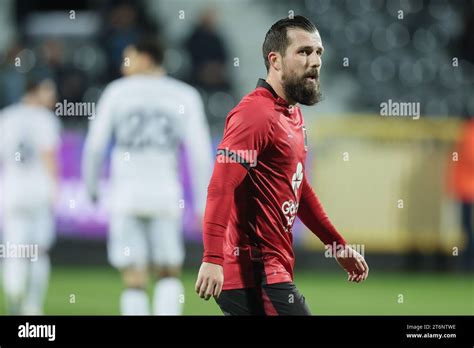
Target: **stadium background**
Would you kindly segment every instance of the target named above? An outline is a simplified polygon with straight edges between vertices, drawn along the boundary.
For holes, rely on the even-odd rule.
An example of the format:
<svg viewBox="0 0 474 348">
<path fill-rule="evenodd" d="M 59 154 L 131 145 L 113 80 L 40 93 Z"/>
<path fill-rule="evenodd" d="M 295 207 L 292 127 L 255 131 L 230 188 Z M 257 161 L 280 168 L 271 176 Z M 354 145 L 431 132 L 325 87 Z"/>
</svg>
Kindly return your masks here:
<svg viewBox="0 0 474 348">
<path fill-rule="evenodd" d="M 363 245 L 372 272 L 365 284 L 352 284 L 345 281 L 345 274 L 333 261 L 324 257 L 321 243 L 298 222 L 295 231 L 295 246 L 297 253 L 296 281 L 316 314 L 474 314 L 474 275 L 462 261 L 467 239 L 462 232 L 458 199 L 452 192 L 452 156 L 462 133 L 474 112 L 474 1 L 372 0 L 340 1 L 318 0 L 296 1 L 203 0 L 97 1 L 71 1 L 66 4 L 55 1 L 5 1 L 0 2 L 0 106 L 4 107 L 18 100 L 24 89 L 24 75 L 33 69 L 42 69 L 54 77 L 59 87 L 59 101 L 95 103 L 105 85 L 119 76 L 122 49 L 143 32 L 152 32 L 166 41 L 165 66 L 170 74 L 196 86 L 203 96 L 215 146 L 220 139 L 226 114 L 265 74 L 260 46 L 266 31 L 277 19 L 294 14 L 302 14 L 312 19 L 320 30 L 325 50 L 321 77 L 324 99 L 316 108 L 304 108 L 310 146 L 308 165 L 311 180 L 331 219 L 350 243 Z M 105 195 L 97 208 L 86 199 L 80 171 L 82 146 L 90 119 L 78 115 L 60 117 L 63 129 L 60 153 L 61 185 L 56 210 L 58 240 L 52 251 L 52 276 L 45 309 L 47 314 L 118 314 L 118 300 L 121 289 L 120 276 L 107 264 L 105 245 L 107 229 L 107 166 L 103 172 L 102 189 Z M 220 314 L 217 305 L 198 300 L 193 288 L 202 250 L 200 227 L 193 224 L 190 188 L 192 181 L 184 150 L 181 163 L 182 180 L 186 187 L 184 228 L 187 252 L 184 278 L 186 289 L 185 314 Z M 422 117 L 381 117 L 380 103 L 389 101 L 420 102 Z M 21 67 L 13 64 L 15 57 L 21 57 Z M 0 313 L 5 313 L 1 298 Z"/>
</svg>

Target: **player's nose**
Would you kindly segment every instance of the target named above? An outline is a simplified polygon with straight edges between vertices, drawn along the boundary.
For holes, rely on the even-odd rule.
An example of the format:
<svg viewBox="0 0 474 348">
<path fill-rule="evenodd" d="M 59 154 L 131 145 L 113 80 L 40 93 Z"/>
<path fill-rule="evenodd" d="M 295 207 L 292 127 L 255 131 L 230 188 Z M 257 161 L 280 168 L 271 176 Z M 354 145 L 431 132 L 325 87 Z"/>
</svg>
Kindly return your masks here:
<svg viewBox="0 0 474 348">
<path fill-rule="evenodd" d="M 318 68 L 320 67 L 322 62 L 321 60 L 321 56 L 316 53 L 316 51 L 313 51 L 311 55 L 308 56 L 309 64 L 310 68 Z"/>
</svg>

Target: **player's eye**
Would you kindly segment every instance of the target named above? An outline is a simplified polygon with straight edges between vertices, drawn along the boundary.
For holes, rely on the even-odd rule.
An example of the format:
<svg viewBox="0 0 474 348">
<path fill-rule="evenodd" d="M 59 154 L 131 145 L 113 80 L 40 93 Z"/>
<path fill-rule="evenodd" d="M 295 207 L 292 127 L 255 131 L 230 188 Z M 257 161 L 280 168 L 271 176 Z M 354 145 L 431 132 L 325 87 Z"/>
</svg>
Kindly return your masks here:
<svg viewBox="0 0 474 348">
<path fill-rule="evenodd" d="M 301 54 L 307 55 L 311 55 L 312 51 L 313 50 L 308 49 L 304 49 L 299 52 Z"/>
</svg>

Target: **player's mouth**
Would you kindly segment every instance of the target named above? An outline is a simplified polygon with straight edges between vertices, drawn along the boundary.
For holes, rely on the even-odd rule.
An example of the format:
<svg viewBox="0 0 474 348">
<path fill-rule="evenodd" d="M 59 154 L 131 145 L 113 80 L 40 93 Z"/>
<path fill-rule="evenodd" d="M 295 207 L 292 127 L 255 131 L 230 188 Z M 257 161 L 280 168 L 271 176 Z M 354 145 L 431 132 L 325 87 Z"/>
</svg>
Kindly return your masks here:
<svg viewBox="0 0 474 348">
<path fill-rule="evenodd" d="M 317 78 L 317 74 L 309 74 L 305 76 L 305 78 L 306 80 L 311 82 L 314 83 L 316 82 Z"/>
</svg>

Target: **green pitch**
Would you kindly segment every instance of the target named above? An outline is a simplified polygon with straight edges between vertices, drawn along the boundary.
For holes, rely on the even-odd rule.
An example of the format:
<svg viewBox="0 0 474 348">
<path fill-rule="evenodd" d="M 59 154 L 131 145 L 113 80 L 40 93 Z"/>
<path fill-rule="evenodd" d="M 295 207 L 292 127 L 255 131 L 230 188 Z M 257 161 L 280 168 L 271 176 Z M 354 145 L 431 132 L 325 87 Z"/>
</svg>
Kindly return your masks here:
<svg viewBox="0 0 474 348">
<path fill-rule="evenodd" d="M 474 315 L 474 274 L 445 274 L 423 273 L 412 274 L 396 273 L 380 273 L 372 272 L 365 283 L 357 284 L 347 282 L 343 272 L 325 273 L 318 271 L 299 271 L 294 282 L 306 298 L 313 314 L 320 315 L 418 315 Z M 54 267 L 52 275 L 45 310 L 46 314 L 71 315 L 119 315 L 119 298 L 122 287 L 119 275 L 112 268 L 76 268 Z M 186 291 L 185 298 L 185 315 L 222 315 L 214 300 L 206 302 L 198 298 L 194 291 L 195 273 L 188 269 L 184 274 L 183 279 Z M 0 313 L 5 314 L 4 298 L 0 295 Z M 150 285 L 150 295 L 153 290 Z"/>
</svg>

